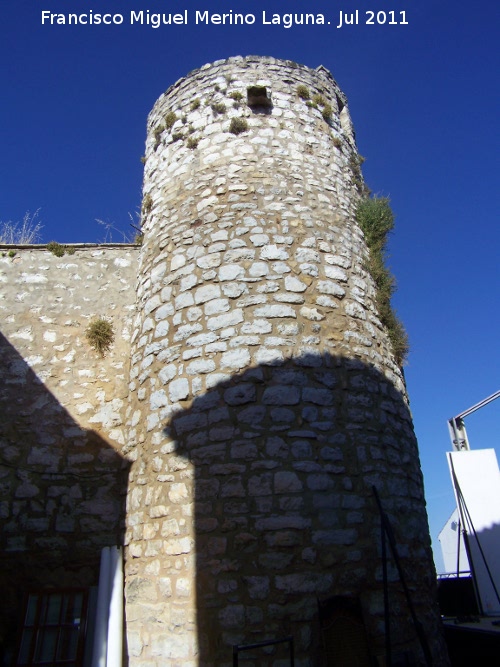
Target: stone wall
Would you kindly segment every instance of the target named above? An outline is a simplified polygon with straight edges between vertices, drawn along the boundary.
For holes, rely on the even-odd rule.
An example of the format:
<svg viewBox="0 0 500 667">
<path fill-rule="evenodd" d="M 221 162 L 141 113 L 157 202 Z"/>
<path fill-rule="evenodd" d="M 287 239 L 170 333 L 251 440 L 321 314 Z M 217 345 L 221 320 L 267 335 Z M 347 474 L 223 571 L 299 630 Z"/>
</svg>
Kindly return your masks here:
<svg viewBox="0 0 500 667">
<path fill-rule="evenodd" d="M 100 551 L 103 546 L 122 544 L 128 463 L 121 453 L 124 445 L 123 410 L 127 398 L 132 317 L 135 311 L 135 288 L 138 249 L 134 247 L 93 247 L 77 246 L 74 254 L 57 257 L 41 247 L 0 248 L 0 415 L 0 546 L 1 559 L 0 642 L 7 652 L 13 649 L 25 591 L 42 587 L 88 586 L 97 584 Z M 94 317 L 106 317 L 114 326 L 115 340 L 108 354 L 102 358 L 88 344 L 84 331 Z"/>
<path fill-rule="evenodd" d="M 317 600 L 340 596 L 360 599 L 372 654 L 384 654 L 383 598 L 380 550 L 380 520 L 372 490 L 375 485 L 393 524 L 416 606 L 438 664 L 445 664 L 434 597 L 432 563 L 419 461 L 402 375 L 377 314 L 374 285 L 365 268 L 367 249 L 353 214 L 363 185 L 346 99 L 324 67 L 315 70 L 269 58 L 234 58 L 205 66 L 173 85 L 157 102 L 148 120 L 143 205 L 144 242 L 140 259 L 137 318 L 134 325 L 126 443 L 135 463 L 131 472 L 127 511 L 126 599 L 129 657 L 133 667 L 231 665 L 231 645 L 295 635 L 297 665 L 316 665 L 321 659 Z M 399 659 L 425 663 L 392 567 L 391 601 Z M 279 655 L 255 658 L 258 665 L 281 665 Z"/>
<path fill-rule="evenodd" d="M 142 246 L 76 246 L 74 252 L 57 258 L 42 247 L 0 248 L 0 489 L 1 569 L 0 644 L 12 652 L 24 591 L 38 587 L 96 585 L 101 547 L 125 543 L 126 659 L 131 667 L 224 667 L 232 663 L 232 645 L 293 636 L 299 667 L 324 664 L 317 603 L 339 601 L 360 606 L 370 653 L 384 662 L 384 619 L 380 526 L 374 486 L 391 523 L 414 604 L 436 664 L 447 665 L 440 633 L 420 465 L 403 378 L 377 313 L 375 287 L 365 267 L 368 251 L 354 217 L 364 186 L 346 99 L 329 72 L 265 57 L 223 60 L 190 73 L 160 97 L 149 117 L 145 162 Z M 393 561 L 389 568 L 394 662 L 417 665 L 425 663 Z M 104 358 L 90 347 L 84 332 L 94 317 L 106 317 L 114 327 L 114 343 Z M 279 667 L 287 661 L 283 648 L 254 654 L 252 665 Z"/>
</svg>

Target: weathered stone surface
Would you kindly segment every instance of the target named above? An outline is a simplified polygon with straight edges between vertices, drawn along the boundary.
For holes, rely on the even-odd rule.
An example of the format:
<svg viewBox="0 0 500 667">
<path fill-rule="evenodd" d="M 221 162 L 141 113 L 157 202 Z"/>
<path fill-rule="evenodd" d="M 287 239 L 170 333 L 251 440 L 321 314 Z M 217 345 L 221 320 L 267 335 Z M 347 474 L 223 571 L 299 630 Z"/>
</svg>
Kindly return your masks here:
<svg viewBox="0 0 500 667">
<path fill-rule="evenodd" d="M 1 536 L 4 553 L 13 555 L 11 573 L 17 573 L 18 558 L 39 552 L 61 560 L 54 569 L 69 586 L 79 585 L 80 572 L 69 563 L 72 553 L 96 584 L 100 548 L 124 540 L 126 564 L 126 611 L 130 667 L 179 667 L 228 663 L 231 645 L 278 633 L 282 619 L 296 638 L 297 664 L 308 667 L 320 660 L 316 637 L 317 596 L 361 595 L 370 640 L 381 655 L 383 607 L 369 597 L 380 592 L 380 568 L 360 566 L 378 561 L 379 517 L 369 491 L 376 484 L 397 532 L 428 636 L 434 637 L 439 623 L 423 585 L 430 570 L 421 480 L 402 378 L 377 315 L 375 287 L 365 268 L 367 253 L 354 213 L 359 196 L 351 163 L 357 156 L 345 98 L 325 68 L 311 70 L 271 58 L 233 58 L 193 72 L 162 95 L 149 119 L 144 188 L 152 207 L 142 213 L 143 247 L 78 247 L 71 258 L 58 259 L 43 249 L 23 248 L 0 259 L 1 372 L 2 452 L 8 464 L 2 481 Z M 103 359 L 87 346 L 84 333 L 90 319 L 102 314 L 113 322 L 116 341 Z M 253 111 L 244 102 L 248 86 L 264 85 L 273 103 L 266 114 Z M 301 83 L 331 106 L 331 120 L 324 121 L 321 104 L 308 105 L 296 94 Z M 394 635 L 412 654 L 419 650 L 401 614 Z M 237 136 L 227 130 L 233 117 L 248 118 L 249 129 Z M 178 116 L 173 127 L 156 133 L 171 110 Z M 395 607 L 405 604 L 398 587 L 390 585 Z M 200 141 L 194 149 L 186 147 L 187 131 Z M 238 109 L 229 95 L 237 90 L 244 95 Z M 212 103 L 225 103 L 226 113 L 214 113 Z"/>
<path fill-rule="evenodd" d="M 237 264 L 229 264 L 223 266 L 219 268 L 218 276 L 220 281 L 235 281 L 244 277 L 245 272 L 243 268 Z"/>
<path fill-rule="evenodd" d="M 207 284 L 209 285 L 204 285 L 195 290 L 194 295 L 194 300 L 196 304 L 201 304 L 211 300 L 219 298 L 221 295 L 221 288 L 217 285 Z"/>
<path fill-rule="evenodd" d="M 224 394 L 225 401 L 230 405 L 240 405 L 254 401 L 256 397 L 256 392 L 255 385 L 247 383 L 248 384 L 239 384 L 238 386 L 227 389 Z"/>
<path fill-rule="evenodd" d="M 244 368 L 249 365 L 250 359 L 250 354 L 248 350 L 243 348 L 240 348 L 223 353 L 221 357 L 221 368 L 228 368 L 232 370 L 238 370 Z"/>
<path fill-rule="evenodd" d="M 303 486 L 301 482 L 295 473 L 286 471 L 279 471 L 274 476 L 274 489 L 275 493 L 289 493 L 298 492 L 302 490 Z"/>
<path fill-rule="evenodd" d="M 187 398 L 189 394 L 189 383 L 187 379 L 183 378 L 178 379 L 173 381 L 169 384 L 168 392 L 169 390 L 169 397 L 172 402 L 176 402 Z"/>
<path fill-rule="evenodd" d="M 304 292 L 307 288 L 307 284 L 301 281 L 293 276 L 285 276 L 285 289 L 294 292 Z"/>
<path fill-rule="evenodd" d="M 220 315 L 216 317 L 209 318 L 207 321 L 207 328 L 214 331 L 237 324 L 243 321 L 243 311 L 240 309 L 236 309 L 224 314 Z"/>
<path fill-rule="evenodd" d="M 289 318 L 287 317 L 295 318 L 296 316 L 295 310 L 292 307 L 284 305 L 267 305 L 255 309 L 255 314 L 257 317 L 268 318 Z"/>
<path fill-rule="evenodd" d="M 263 395 L 262 402 L 269 405 L 293 405 L 299 403 L 300 399 L 300 391 L 298 387 L 282 385 L 275 386 L 266 388 Z"/>
</svg>

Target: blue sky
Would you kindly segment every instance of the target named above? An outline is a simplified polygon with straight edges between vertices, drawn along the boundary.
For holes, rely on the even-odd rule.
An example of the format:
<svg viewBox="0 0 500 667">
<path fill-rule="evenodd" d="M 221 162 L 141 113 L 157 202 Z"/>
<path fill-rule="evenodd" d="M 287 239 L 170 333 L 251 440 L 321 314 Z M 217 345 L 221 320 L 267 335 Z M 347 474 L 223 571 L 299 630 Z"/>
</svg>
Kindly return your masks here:
<svg viewBox="0 0 500 667">
<path fill-rule="evenodd" d="M 309 66 L 326 65 L 348 97 L 367 183 L 374 192 L 390 196 L 397 219 L 390 245 L 390 263 L 400 286 L 394 303 L 410 335 L 411 351 L 405 371 L 424 472 L 431 532 L 434 541 L 455 505 L 444 452 L 449 449 L 446 420 L 499 389 L 499 316 L 498 307 L 500 232 L 498 222 L 499 91 L 498 4 L 495 0 L 462 1 L 440 0 L 341 0 L 300 2 L 292 0 L 197 0 L 2 0 L 0 10 L 0 220 L 20 220 L 26 211 L 39 210 L 44 225 L 42 242 L 92 242 L 104 240 L 105 230 L 95 220 L 102 219 L 130 233 L 128 213 L 140 207 L 146 116 L 159 95 L 171 84 L 197 66 L 233 55 L 259 54 L 294 60 Z M 256 14 L 254 26 L 183 25 L 158 28 L 127 24 L 130 10 L 158 12 L 230 11 Z M 500 456 L 499 429 L 500 399 L 466 419 L 472 448 L 495 447 Z M 56 12 L 107 12 L 124 14 L 122 26 L 41 26 L 41 10 Z M 261 25 L 262 10 L 271 13 L 323 12 L 332 25 L 283 27 Z M 368 9 L 405 14 L 408 25 L 364 25 Z M 350 13 L 359 10 L 359 24 L 336 29 L 341 11 Z"/>
</svg>

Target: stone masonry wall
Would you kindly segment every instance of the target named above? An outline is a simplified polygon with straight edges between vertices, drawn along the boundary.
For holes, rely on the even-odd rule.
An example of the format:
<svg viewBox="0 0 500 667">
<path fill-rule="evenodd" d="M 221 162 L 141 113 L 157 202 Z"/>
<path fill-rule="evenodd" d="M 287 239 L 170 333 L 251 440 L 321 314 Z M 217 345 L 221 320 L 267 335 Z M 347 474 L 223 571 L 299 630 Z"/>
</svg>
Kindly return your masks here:
<svg viewBox="0 0 500 667">
<path fill-rule="evenodd" d="M 97 584 L 101 546 L 120 544 L 123 540 L 124 510 L 128 465 L 121 452 L 124 445 L 123 410 L 128 395 L 131 325 L 135 309 L 135 288 L 138 248 L 125 246 L 115 247 L 77 246 L 74 254 L 57 257 L 41 247 L 0 248 L 0 453 L 0 590 L 0 642 L 9 646 L 16 638 L 16 624 L 20 619 L 24 593 L 30 589 L 49 586 L 88 586 Z M 108 318 L 114 327 L 115 340 L 108 354 L 103 359 L 88 345 L 84 332 L 91 320 L 99 316 Z"/>
<path fill-rule="evenodd" d="M 143 246 L 76 246 L 74 253 L 57 258 L 42 247 L 0 248 L 0 591 L 0 648 L 12 652 L 24 592 L 32 588 L 96 585 L 101 547 L 125 543 L 126 650 L 129 667 L 224 667 L 232 664 L 232 645 L 293 636 L 298 667 L 324 664 L 317 602 L 339 597 L 359 601 L 370 653 L 384 662 L 384 618 L 379 516 L 372 488 L 376 487 L 391 523 L 412 598 L 436 664 L 447 665 L 439 627 L 421 473 L 404 381 L 377 313 L 374 285 L 365 268 L 368 252 L 354 214 L 363 184 L 347 100 L 329 72 L 271 58 L 251 57 L 220 61 L 192 72 L 160 97 L 148 119 L 143 202 Z M 393 563 L 389 563 L 393 661 L 416 666 L 425 663 Z M 86 342 L 85 331 L 91 319 L 102 316 L 112 323 L 116 338 L 103 358 Z M 287 661 L 284 648 L 254 653 L 249 664 L 279 667 Z"/>
<path fill-rule="evenodd" d="M 139 308 L 133 331 L 126 448 L 133 460 L 127 503 L 126 610 L 130 667 L 231 665 L 231 645 L 295 635 L 297 665 L 317 665 L 321 659 L 317 600 L 337 595 L 360 598 L 372 654 L 384 654 L 379 518 L 371 486 L 376 486 L 393 525 L 414 600 L 437 662 L 445 665 L 432 579 L 433 572 L 419 460 L 402 376 L 376 312 L 374 285 L 364 266 L 368 252 L 354 215 L 362 184 L 346 99 L 329 73 L 323 67 L 313 70 L 289 62 L 259 57 L 230 59 L 202 67 L 175 84 L 157 102 L 149 118 L 144 181 L 143 232 L 138 285 Z M 399 657 L 416 665 L 424 662 L 393 567 L 391 606 Z M 281 665 L 279 654 L 256 657 L 254 665 Z M 230 131 L 233 118 L 239 119 L 240 134 Z"/>
</svg>

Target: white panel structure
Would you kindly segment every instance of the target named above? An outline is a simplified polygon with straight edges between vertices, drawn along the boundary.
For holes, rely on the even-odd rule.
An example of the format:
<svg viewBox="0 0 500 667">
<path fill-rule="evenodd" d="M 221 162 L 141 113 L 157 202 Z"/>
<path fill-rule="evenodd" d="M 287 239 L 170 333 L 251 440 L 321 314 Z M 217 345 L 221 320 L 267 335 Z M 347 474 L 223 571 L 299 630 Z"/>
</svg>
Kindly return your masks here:
<svg viewBox="0 0 500 667">
<path fill-rule="evenodd" d="M 444 565 L 444 573 L 449 574 L 457 574 L 457 569 L 461 573 L 469 572 L 470 568 L 462 533 L 463 527 L 458 510 L 459 509 L 455 509 L 449 518 L 438 536 L 441 548 Z"/>
<path fill-rule="evenodd" d="M 485 614 L 500 614 L 500 602 L 497 595 L 500 590 L 500 473 L 494 449 L 474 450 L 447 453 L 449 466 L 461 519 L 469 537 L 471 561 L 471 568 L 474 572 L 481 603 Z"/>
<path fill-rule="evenodd" d="M 122 667 L 123 618 L 123 559 L 121 547 L 103 547 L 101 554 L 101 561 L 94 641 L 92 667 Z"/>
</svg>

